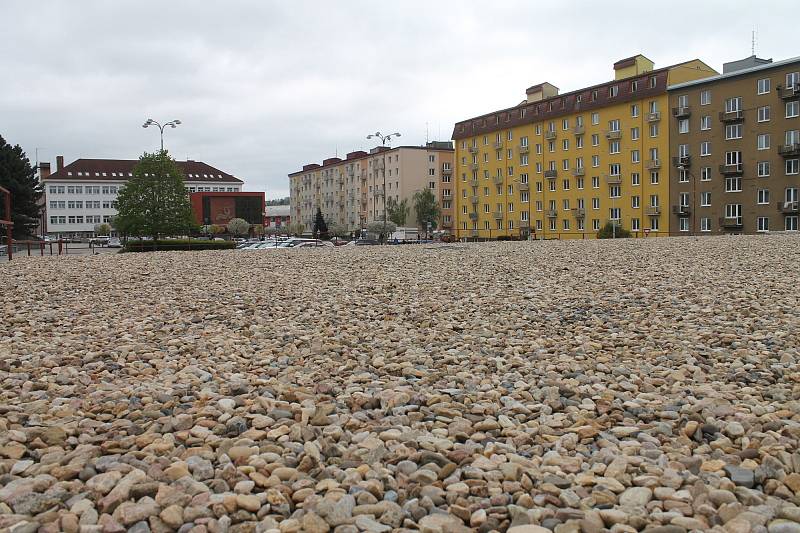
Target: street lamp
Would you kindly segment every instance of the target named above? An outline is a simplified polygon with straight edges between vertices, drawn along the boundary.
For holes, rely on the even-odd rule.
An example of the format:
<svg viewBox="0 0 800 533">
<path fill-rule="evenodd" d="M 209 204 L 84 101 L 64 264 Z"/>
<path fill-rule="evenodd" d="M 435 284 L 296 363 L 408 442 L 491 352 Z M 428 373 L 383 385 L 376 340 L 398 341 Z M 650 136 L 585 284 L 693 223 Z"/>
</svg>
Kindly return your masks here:
<svg viewBox="0 0 800 533">
<path fill-rule="evenodd" d="M 385 168 L 386 162 L 384 154 L 383 159 L 382 171 L 383 177 L 383 228 L 382 233 L 385 240 L 386 234 L 386 170 Z M 399 137 L 402 135 L 397 132 L 383 136 L 379 131 L 374 134 L 371 134 L 366 137 L 368 140 L 374 138 L 378 138 L 382 141 L 382 146 L 385 146 L 387 142 L 390 142 L 393 137 Z"/>
<path fill-rule="evenodd" d="M 164 151 L 163 137 L 164 128 L 169 127 L 175 128 L 182 123 L 177 119 L 164 123 L 163 125 L 156 121 L 150 118 L 148 118 L 146 122 L 142 126 L 143 128 L 147 128 L 152 125 L 158 127 L 160 131 L 161 147 L 161 151 Z"/>
</svg>

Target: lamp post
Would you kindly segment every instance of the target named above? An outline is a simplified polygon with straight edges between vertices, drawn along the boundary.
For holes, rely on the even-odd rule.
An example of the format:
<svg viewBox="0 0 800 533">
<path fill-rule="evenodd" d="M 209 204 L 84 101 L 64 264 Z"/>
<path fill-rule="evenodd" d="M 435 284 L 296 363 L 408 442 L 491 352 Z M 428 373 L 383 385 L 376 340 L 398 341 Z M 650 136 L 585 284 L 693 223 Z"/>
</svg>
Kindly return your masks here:
<svg viewBox="0 0 800 533">
<path fill-rule="evenodd" d="M 383 241 L 385 244 L 386 232 L 386 171 L 385 166 L 386 162 L 384 153 L 383 158 L 382 172 L 383 182 L 383 230 L 382 228 Z M 382 141 L 382 146 L 385 146 L 387 142 L 390 142 L 393 137 L 399 137 L 402 135 L 397 132 L 383 136 L 379 131 L 374 134 L 370 134 L 366 137 L 367 139 L 378 138 Z"/>
<path fill-rule="evenodd" d="M 142 126 L 143 128 L 147 128 L 152 125 L 157 127 L 160 131 L 161 151 L 165 150 L 164 149 L 163 136 L 164 129 L 167 127 L 177 128 L 176 127 L 181 124 L 181 121 L 177 119 L 164 123 L 163 125 L 156 121 L 150 118 L 148 118 L 146 122 Z"/>
</svg>

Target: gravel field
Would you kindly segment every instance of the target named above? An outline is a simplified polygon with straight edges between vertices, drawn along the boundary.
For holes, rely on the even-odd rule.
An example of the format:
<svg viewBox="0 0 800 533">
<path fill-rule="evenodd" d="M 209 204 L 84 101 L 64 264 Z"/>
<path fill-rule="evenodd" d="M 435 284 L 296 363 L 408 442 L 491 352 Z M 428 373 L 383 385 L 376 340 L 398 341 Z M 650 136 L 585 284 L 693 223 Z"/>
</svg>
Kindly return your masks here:
<svg viewBox="0 0 800 533">
<path fill-rule="evenodd" d="M 800 533 L 800 236 L 778 236 L 400 246 L 254 252 L 174 252 L 29 259 L 0 264 L 0 530 L 19 532 L 256 532 L 511 531 L 515 533 L 633 532 L 676 533 L 695 531 Z"/>
</svg>

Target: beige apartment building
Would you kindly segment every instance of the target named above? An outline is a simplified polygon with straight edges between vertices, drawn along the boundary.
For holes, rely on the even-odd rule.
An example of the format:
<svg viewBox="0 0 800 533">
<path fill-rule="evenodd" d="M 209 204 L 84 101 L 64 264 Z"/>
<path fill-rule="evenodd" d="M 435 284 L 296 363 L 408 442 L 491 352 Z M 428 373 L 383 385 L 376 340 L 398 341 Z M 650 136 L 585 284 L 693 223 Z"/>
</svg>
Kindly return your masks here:
<svg viewBox="0 0 800 533">
<path fill-rule="evenodd" d="M 800 57 L 775 62 L 752 56 L 743 60 L 726 63 L 720 75 L 668 86 L 671 109 L 670 124 L 670 147 L 672 168 L 670 184 L 671 222 L 670 226 L 672 235 L 712 235 L 724 233 L 760 233 L 778 231 L 797 231 L 800 216 Z"/>
<path fill-rule="evenodd" d="M 413 211 L 413 194 L 425 188 L 432 190 L 438 201 L 442 212 L 438 226 L 446 230 L 452 227 L 453 219 L 452 203 L 453 193 L 452 187 L 453 151 L 451 142 L 430 142 L 424 146 L 376 147 L 369 152 L 357 151 L 346 154 L 344 159 L 336 157 L 326 159 L 320 164 L 308 164 L 300 171 L 289 174 L 290 188 L 291 219 L 304 225 L 305 232 L 311 231 L 315 214 L 319 206 L 327 223 L 337 223 L 343 225 L 351 232 L 358 232 L 372 222 L 384 220 L 384 190 L 386 200 L 393 199 L 398 202 L 406 199 L 411 209 L 406 222 L 406 226 L 416 226 L 416 217 Z"/>
</svg>

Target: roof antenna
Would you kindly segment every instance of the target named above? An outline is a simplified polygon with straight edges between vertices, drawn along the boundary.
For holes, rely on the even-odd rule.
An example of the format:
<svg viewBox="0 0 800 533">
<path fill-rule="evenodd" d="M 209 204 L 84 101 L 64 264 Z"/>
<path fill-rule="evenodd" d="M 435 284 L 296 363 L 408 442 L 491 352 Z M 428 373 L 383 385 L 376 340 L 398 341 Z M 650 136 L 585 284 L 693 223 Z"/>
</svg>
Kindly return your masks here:
<svg viewBox="0 0 800 533">
<path fill-rule="evenodd" d="M 426 146 L 429 142 L 429 124 L 426 120 Z"/>
<path fill-rule="evenodd" d="M 756 42 L 756 36 L 757 32 L 754 28 L 751 33 L 751 55 L 755 56 Z"/>
</svg>

